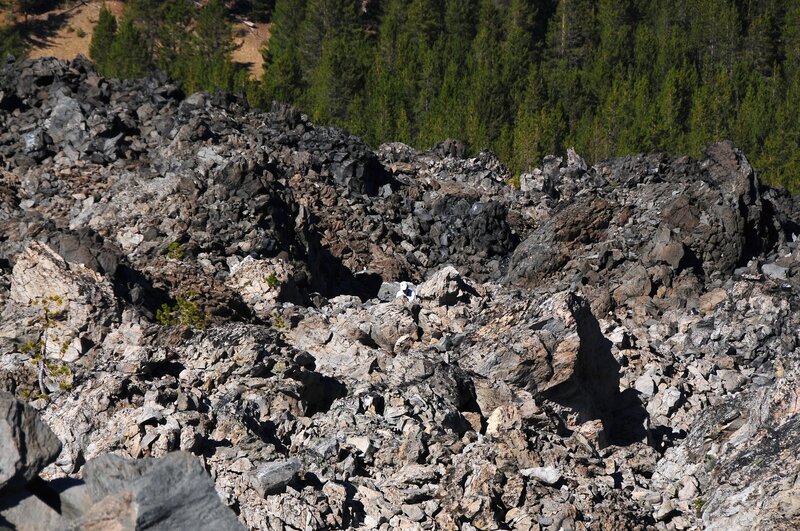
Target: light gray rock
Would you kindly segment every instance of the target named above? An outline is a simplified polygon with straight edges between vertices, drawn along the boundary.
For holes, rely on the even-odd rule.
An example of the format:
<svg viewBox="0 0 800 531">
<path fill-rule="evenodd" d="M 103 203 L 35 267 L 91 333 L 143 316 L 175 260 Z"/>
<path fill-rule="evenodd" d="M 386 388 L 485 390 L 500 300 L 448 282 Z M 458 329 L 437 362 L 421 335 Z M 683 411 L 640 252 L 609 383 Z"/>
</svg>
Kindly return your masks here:
<svg viewBox="0 0 800 531">
<path fill-rule="evenodd" d="M 422 301 L 430 301 L 440 306 L 451 306 L 459 302 L 469 302 L 470 297 L 477 294 L 474 288 L 467 282 L 463 279 L 458 270 L 451 266 L 447 266 L 435 272 L 428 280 L 417 286 L 417 297 Z"/>
<path fill-rule="evenodd" d="M 523 476 L 532 478 L 546 485 L 555 485 L 561 480 L 562 476 L 561 472 L 557 469 L 553 467 L 533 467 L 524 469 L 520 470 L 520 472 Z"/>
<path fill-rule="evenodd" d="M 652 397 L 655 393 L 657 388 L 654 381 L 652 376 L 648 374 L 645 374 L 636 379 L 634 386 L 635 389 L 647 397 Z"/>
<path fill-rule="evenodd" d="M 766 263 L 761 268 L 762 272 L 769 278 L 780 280 L 787 280 L 788 268 L 779 265 L 774 263 Z"/>
<path fill-rule="evenodd" d="M 279 460 L 270 462 L 263 465 L 257 470 L 251 480 L 252 486 L 258 493 L 262 497 L 278 493 L 285 489 L 287 485 L 295 479 L 301 468 L 301 464 L 299 460 L 295 458 L 284 460 Z"/>
<path fill-rule="evenodd" d="M 0 526 L 21 531 L 60 530 L 68 529 L 70 521 L 57 511 L 27 489 L 23 488 L 4 492 L 0 498 Z"/>
</svg>

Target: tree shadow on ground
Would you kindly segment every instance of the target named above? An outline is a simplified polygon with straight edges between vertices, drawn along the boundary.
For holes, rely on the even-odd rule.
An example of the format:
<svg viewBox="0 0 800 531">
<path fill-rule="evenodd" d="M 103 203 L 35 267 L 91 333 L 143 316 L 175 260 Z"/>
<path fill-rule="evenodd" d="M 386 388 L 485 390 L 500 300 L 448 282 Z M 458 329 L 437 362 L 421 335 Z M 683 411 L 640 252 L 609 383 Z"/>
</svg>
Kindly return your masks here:
<svg viewBox="0 0 800 531">
<path fill-rule="evenodd" d="M 21 34 L 24 40 L 29 46 L 43 48 L 55 44 L 55 38 L 61 28 L 70 20 L 71 16 L 67 13 L 52 13 L 46 17 L 40 18 L 29 18 L 26 20 L 21 20 L 17 23 Z"/>
</svg>

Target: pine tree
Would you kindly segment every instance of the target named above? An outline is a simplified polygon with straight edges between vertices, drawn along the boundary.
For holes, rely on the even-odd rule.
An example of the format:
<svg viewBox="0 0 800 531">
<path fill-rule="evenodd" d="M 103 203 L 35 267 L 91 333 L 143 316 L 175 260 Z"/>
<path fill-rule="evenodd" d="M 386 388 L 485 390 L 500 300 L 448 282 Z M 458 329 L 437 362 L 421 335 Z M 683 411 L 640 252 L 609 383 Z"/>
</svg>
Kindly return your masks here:
<svg viewBox="0 0 800 531">
<path fill-rule="evenodd" d="M 192 42 L 191 33 L 187 31 L 195 14 L 195 8 L 189 0 L 173 0 L 162 5 L 160 20 L 156 36 L 159 44 L 156 50 L 156 64 L 158 68 L 168 73 L 175 79 L 185 80 L 188 73 L 188 63 L 190 59 Z"/>
<path fill-rule="evenodd" d="M 676 153 L 682 151 L 685 142 L 686 126 L 690 115 L 693 95 L 697 89 L 697 78 L 694 69 L 690 67 L 672 68 L 667 74 L 657 100 L 656 114 L 658 118 L 654 141 L 652 147 Z"/>
<path fill-rule="evenodd" d="M 594 2 L 590 0 L 559 0 L 557 6 L 554 18 L 550 23 L 551 28 L 549 37 L 552 55 L 557 58 L 563 60 L 570 67 L 581 66 L 590 56 L 594 45 L 596 32 Z"/>
<path fill-rule="evenodd" d="M 148 59 L 148 69 L 152 67 L 155 63 L 158 45 L 158 34 L 163 21 L 163 14 L 164 8 L 171 2 L 164 2 L 161 0 L 128 0 L 124 12 L 123 17 L 132 21 L 136 28 L 139 39 L 137 46 L 144 49 Z M 175 0 L 179 2 L 184 0 Z"/>
<path fill-rule="evenodd" d="M 492 0 L 481 0 L 480 23 L 473 47 L 474 66 L 472 70 L 470 82 L 470 96 L 467 105 L 466 134 L 469 145 L 475 150 L 497 147 L 504 124 L 508 123 L 504 116 L 507 110 L 502 83 L 501 45 L 502 31 L 501 17 Z"/>
<path fill-rule="evenodd" d="M 322 37 L 320 55 L 315 61 L 306 63 L 308 68 L 314 62 L 313 69 L 308 72 L 309 86 L 304 106 L 316 120 L 328 120 L 337 125 L 348 125 L 350 115 L 356 111 L 358 98 L 364 88 L 370 54 L 365 35 L 359 16 L 359 4 L 352 0 L 321 0 L 320 6 L 321 10 L 315 17 L 324 33 Z M 306 36 L 310 35 L 309 17 L 304 21 Z M 334 12 L 339 16 L 331 16 Z"/>
<path fill-rule="evenodd" d="M 116 36 L 117 28 L 117 23 L 116 19 L 104 2 L 99 13 L 98 21 L 93 32 L 89 50 L 89 55 L 96 65 L 99 71 L 103 73 L 108 72 L 111 50 Z"/>
<path fill-rule="evenodd" d="M 210 0 L 200 11 L 196 21 L 195 31 L 192 39 L 189 63 L 186 79 L 187 86 L 190 91 L 202 90 L 215 91 L 232 89 L 235 73 L 231 58 L 231 54 L 233 50 L 233 32 L 231 24 L 227 19 L 227 10 L 222 0 Z"/>
<path fill-rule="evenodd" d="M 800 2 L 794 1 L 788 3 L 784 16 L 781 33 L 781 41 L 783 44 L 783 51 L 785 55 L 784 65 L 783 69 L 788 80 L 793 79 L 795 74 L 800 70 Z"/>
<path fill-rule="evenodd" d="M 15 20 L 8 20 L 5 26 L 0 23 L 0 60 L 5 60 L 6 55 L 10 54 L 19 59 L 25 56 L 27 51 L 27 46 L 23 40 Z"/>
<path fill-rule="evenodd" d="M 151 57 L 146 48 L 141 46 L 143 36 L 130 17 L 125 16 L 122 20 L 109 53 L 106 68 L 107 75 L 122 78 L 135 78 L 144 77 L 151 68 Z"/>
<path fill-rule="evenodd" d="M 744 35 L 742 55 L 746 58 L 747 63 L 753 67 L 762 75 L 769 76 L 774 73 L 774 69 L 780 61 L 781 49 L 780 37 L 781 27 L 785 6 L 783 0 L 738 0 L 737 5 Z"/>
<path fill-rule="evenodd" d="M 536 12 L 535 5 L 529 0 L 512 0 L 505 16 L 505 38 L 502 44 L 502 82 L 508 97 L 507 106 L 509 113 L 506 120 L 510 121 L 524 89 L 530 65 L 538 59 L 537 55 L 539 46 L 543 40 L 543 35 L 537 33 Z"/>
<path fill-rule="evenodd" d="M 597 7 L 597 19 L 598 41 L 593 60 L 593 79 L 596 84 L 608 86 L 608 80 L 625 74 L 632 61 L 630 42 L 632 38 L 632 32 L 630 21 L 632 7 L 628 1 L 614 0 L 600 0 Z"/>
<path fill-rule="evenodd" d="M 263 83 L 267 100 L 278 100 L 292 102 L 298 101 L 304 88 L 301 71 L 299 66 L 298 45 L 298 33 L 304 17 L 303 1 L 299 0 L 276 0 L 273 21 L 272 32 L 266 48 L 262 52 L 265 61 Z"/>
<path fill-rule="evenodd" d="M 269 22 L 276 5 L 276 0 L 250 0 L 250 17 L 257 22 Z"/>
</svg>

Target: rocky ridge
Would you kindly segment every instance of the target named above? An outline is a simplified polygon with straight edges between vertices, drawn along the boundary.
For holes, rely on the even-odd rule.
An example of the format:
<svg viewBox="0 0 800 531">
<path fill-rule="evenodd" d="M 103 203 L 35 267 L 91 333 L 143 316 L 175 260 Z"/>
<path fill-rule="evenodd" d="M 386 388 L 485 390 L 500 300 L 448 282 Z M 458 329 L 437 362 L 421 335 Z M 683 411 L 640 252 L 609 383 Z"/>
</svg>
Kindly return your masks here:
<svg viewBox="0 0 800 531">
<path fill-rule="evenodd" d="M 132 465 L 118 463 L 109 453 L 138 459 L 191 454 L 212 476 L 217 493 L 246 527 L 257 529 L 367 528 L 372 529 L 792 529 L 800 525 L 798 362 L 799 213 L 794 197 L 759 184 L 745 156 L 729 143 L 711 145 L 701 160 L 642 154 L 588 166 L 576 153 L 545 158 L 542 167 L 520 177 L 520 190 L 508 185 L 511 175 L 489 152 L 465 159 L 463 145 L 449 140 L 424 153 L 398 143 L 373 149 L 339 129 L 314 125 L 297 110 L 277 104 L 267 113 L 251 110 L 234 95 L 184 94 L 164 78 L 119 82 L 99 77 L 86 60 L 7 63 L 0 74 L 0 305 L 0 380 L 2 388 L 30 402 L 64 446 L 50 466 L 25 468 L 51 482 L 74 478 L 101 482 Z M 17 489 L 35 478 L 15 473 Z M 400 294 L 399 281 L 411 284 L 410 296 Z"/>
</svg>

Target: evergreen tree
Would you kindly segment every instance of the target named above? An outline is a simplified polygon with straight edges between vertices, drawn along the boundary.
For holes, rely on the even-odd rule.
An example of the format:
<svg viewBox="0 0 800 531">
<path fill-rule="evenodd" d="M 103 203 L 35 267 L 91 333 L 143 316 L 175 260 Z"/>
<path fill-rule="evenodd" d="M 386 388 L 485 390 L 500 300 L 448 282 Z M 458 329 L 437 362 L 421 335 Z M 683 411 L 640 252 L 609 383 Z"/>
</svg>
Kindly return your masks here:
<svg viewBox="0 0 800 531">
<path fill-rule="evenodd" d="M 109 59 L 117 30 L 117 23 L 116 19 L 104 2 L 99 13 L 98 21 L 94 29 L 89 49 L 89 56 L 94 62 L 100 72 L 105 73 L 109 71 Z"/>
<path fill-rule="evenodd" d="M 227 19 L 227 10 L 222 0 L 211 0 L 201 9 L 197 17 L 195 31 L 191 44 L 191 50 L 186 81 L 187 87 L 190 91 L 203 90 L 213 91 L 218 90 L 232 90 L 234 83 L 235 73 L 231 59 L 231 54 L 233 50 L 233 32 L 231 24 Z"/>
<path fill-rule="evenodd" d="M 749 0 L 744 2 L 744 19 L 747 23 L 745 43 L 745 54 L 748 63 L 764 76 L 770 76 L 775 73 L 775 69 L 781 60 L 781 22 L 783 18 L 783 2 L 775 0 Z"/>
<path fill-rule="evenodd" d="M 509 124 L 505 116 L 507 110 L 502 79 L 501 46 L 502 30 L 501 17 L 492 0 L 481 0 L 480 22 L 473 46 L 473 67 L 470 82 L 470 95 L 466 109 L 466 134 L 469 145 L 476 150 L 494 147 L 499 147 L 501 151 L 507 151 L 507 147 L 501 143 L 510 140 L 510 134 L 501 140 L 505 127 Z"/>
<path fill-rule="evenodd" d="M 19 59 L 25 57 L 28 48 L 22 38 L 15 20 L 11 20 L 4 26 L 0 24 L 0 60 L 4 61 L 6 56 L 10 54 Z"/>
<path fill-rule="evenodd" d="M 595 37 L 594 2 L 590 0 L 559 0 L 557 6 L 554 18 L 550 23 L 551 27 L 550 34 L 550 49 L 553 56 L 566 62 L 569 67 L 581 66 L 590 56 L 594 45 Z"/>
<path fill-rule="evenodd" d="M 788 3 L 783 21 L 781 35 L 781 41 L 783 44 L 783 52 L 785 57 L 783 65 L 783 70 L 790 81 L 800 69 L 800 3 L 796 0 Z"/>
<path fill-rule="evenodd" d="M 269 22 L 271 18 L 276 2 L 275 0 L 250 0 L 249 4 L 249 15 L 255 22 Z"/>
<path fill-rule="evenodd" d="M 512 119 L 514 110 L 518 104 L 525 86 L 528 73 L 531 65 L 536 61 L 539 46 L 544 37 L 537 33 L 536 14 L 535 5 L 529 0 L 511 0 L 505 19 L 505 38 L 502 44 L 502 82 L 505 90 L 509 97 L 506 104 L 510 113 L 507 119 Z"/>
<path fill-rule="evenodd" d="M 513 135 L 513 152 L 512 167 L 518 172 L 528 171 L 540 163 L 544 155 L 557 152 L 560 148 L 564 133 L 564 125 L 565 121 L 559 105 L 548 105 L 544 79 L 538 68 L 533 67 L 527 78 L 524 94 L 515 117 L 515 127 Z"/>
<path fill-rule="evenodd" d="M 682 150 L 685 143 L 686 125 L 689 119 L 693 95 L 697 89 L 697 79 L 694 69 L 689 67 L 682 68 L 672 68 L 667 74 L 658 97 L 655 112 L 657 123 L 652 140 L 652 147 L 669 151 L 678 152 Z M 630 147 L 631 150 L 642 149 L 637 146 L 646 144 L 633 143 Z"/>
<path fill-rule="evenodd" d="M 163 22 L 163 15 L 164 9 L 170 2 L 165 2 L 162 0 L 128 0 L 123 16 L 124 19 L 129 19 L 136 27 L 138 38 L 140 39 L 136 46 L 144 49 L 144 53 L 148 58 L 147 68 L 151 68 L 155 64 L 158 44 L 158 34 Z M 184 1 L 182 0 L 175 0 L 178 2 Z"/>
<path fill-rule="evenodd" d="M 265 62 L 263 84 L 267 100 L 277 100 L 293 102 L 297 102 L 304 87 L 299 64 L 298 43 L 298 33 L 304 17 L 303 1 L 299 0 L 276 0 L 275 9 L 273 16 L 272 32 L 266 49 L 262 50 Z"/>
<path fill-rule="evenodd" d="M 135 78 L 144 77 L 148 72 L 151 66 L 151 58 L 146 48 L 141 46 L 143 36 L 130 17 L 125 16 L 122 20 L 110 50 L 106 67 L 106 73 L 112 77 L 127 78 Z"/>
<path fill-rule="evenodd" d="M 314 16 L 305 20 L 305 36 L 310 39 L 310 20 L 316 20 L 323 32 L 319 57 L 314 61 L 306 63 L 309 68 L 314 65 L 307 75 L 310 82 L 305 107 L 316 120 L 327 120 L 339 125 L 348 125 L 350 115 L 358 109 L 358 97 L 363 89 L 370 56 L 365 34 L 359 16 L 359 3 L 353 0 L 322 0 L 316 7 L 322 9 Z"/>
<path fill-rule="evenodd" d="M 191 33 L 187 32 L 186 28 L 190 27 L 195 11 L 193 4 L 187 0 L 176 0 L 164 3 L 160 9 L 161 15 L 156 35 L 159 45 L 156 50 L 155 62 L 160 69 L 170 74 L 173 78 L 183 80 L 189 75 L 188 64 L 192 49 L 192 42 Z"/>
</svg>

